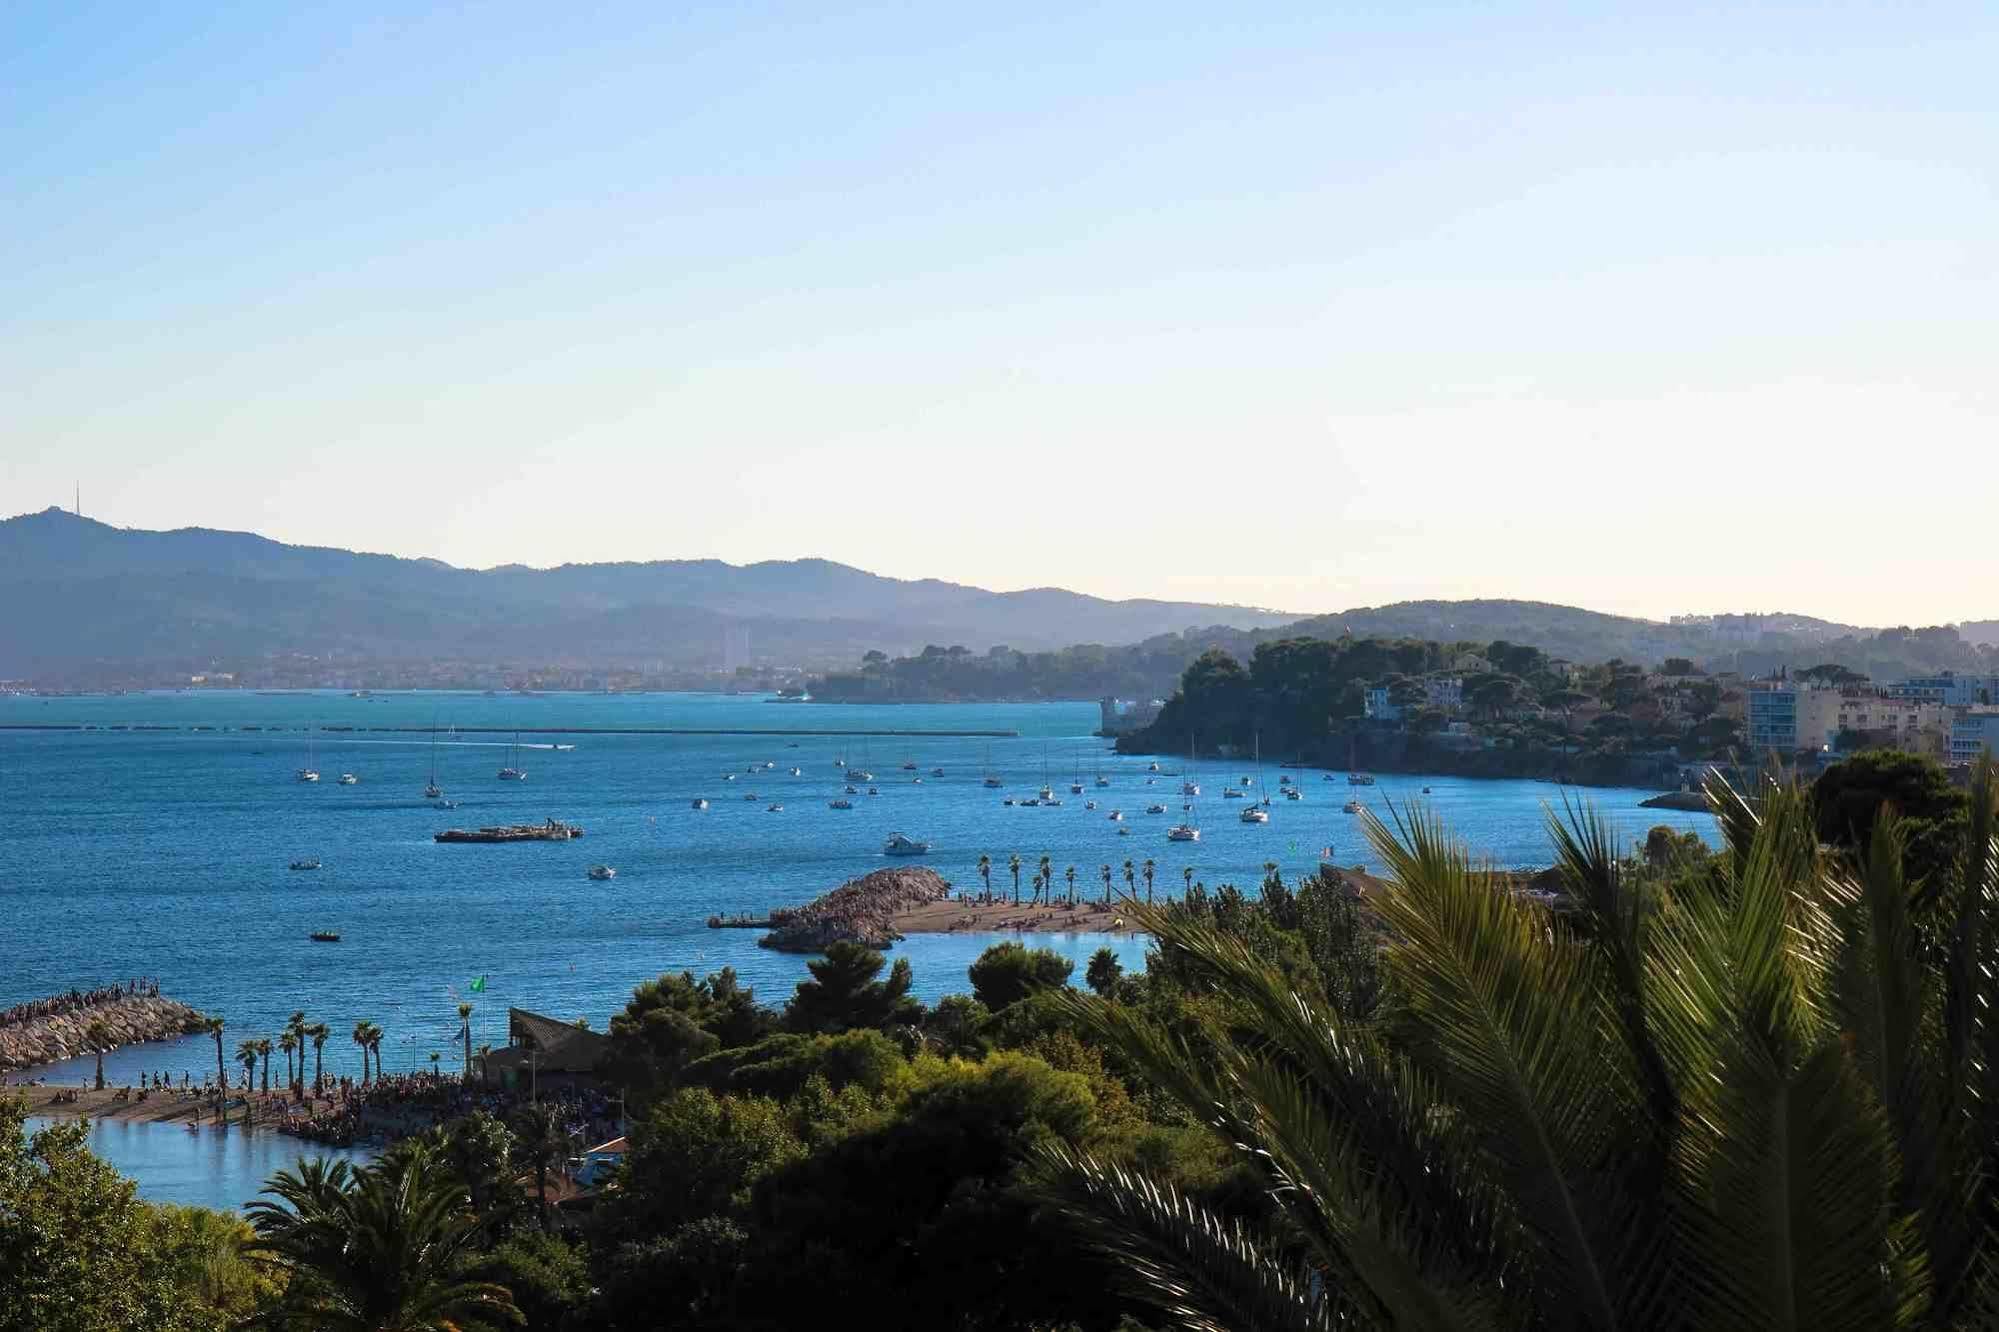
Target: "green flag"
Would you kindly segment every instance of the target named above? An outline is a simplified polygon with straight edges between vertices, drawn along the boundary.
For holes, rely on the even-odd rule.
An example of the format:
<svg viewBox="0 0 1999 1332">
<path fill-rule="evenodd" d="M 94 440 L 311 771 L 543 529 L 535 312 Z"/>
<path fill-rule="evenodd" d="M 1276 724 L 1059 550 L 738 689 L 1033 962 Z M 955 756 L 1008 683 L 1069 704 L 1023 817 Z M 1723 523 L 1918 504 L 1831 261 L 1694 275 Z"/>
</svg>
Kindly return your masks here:
<svg viewBox="0 0 1999 1332">
<path fill-rule="evenodd" d="M 470 991 L 474 993 L 484 992 L 486 988 L 486 977 L 482 975 L 473 980 L 469 987 Z"/>
</svg>

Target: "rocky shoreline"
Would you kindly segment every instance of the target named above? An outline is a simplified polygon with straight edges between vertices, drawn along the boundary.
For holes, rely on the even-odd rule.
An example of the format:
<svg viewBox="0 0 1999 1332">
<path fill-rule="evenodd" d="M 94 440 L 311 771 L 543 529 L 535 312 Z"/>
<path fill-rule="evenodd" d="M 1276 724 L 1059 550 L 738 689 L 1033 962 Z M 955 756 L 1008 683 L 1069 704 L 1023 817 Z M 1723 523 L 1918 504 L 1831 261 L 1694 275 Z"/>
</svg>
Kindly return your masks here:
<svg viewBox="0 0 1999 1332">
<path fill-rule="evenodd" d="M 70 1009 L 0 1028 L 0 1074 L 58 1062 L 92 1052 L 85 1035 L 93 1023 L 102 1022 L 111 1034 L 110 1048 L 137 1043 L 176 1039 L 199 1029 L 201 1014 L 186 1004 L 161 996 L 136 995 Z"/>
<path fill-rule="evenodd" d="M 839 886 L 802 907 L 773 910 L 767 918 L 772 930 L 759 940 L 760 946 L 781 951 L 820 952 L 834 942 L 851 941 L 876 949 L 887 949 L 902 936 L 895 926 L 896 915 L 949 898 L 950 884 L 934 871 L 923 867 L 897 867 L 878 870 Z"/>
</svg>

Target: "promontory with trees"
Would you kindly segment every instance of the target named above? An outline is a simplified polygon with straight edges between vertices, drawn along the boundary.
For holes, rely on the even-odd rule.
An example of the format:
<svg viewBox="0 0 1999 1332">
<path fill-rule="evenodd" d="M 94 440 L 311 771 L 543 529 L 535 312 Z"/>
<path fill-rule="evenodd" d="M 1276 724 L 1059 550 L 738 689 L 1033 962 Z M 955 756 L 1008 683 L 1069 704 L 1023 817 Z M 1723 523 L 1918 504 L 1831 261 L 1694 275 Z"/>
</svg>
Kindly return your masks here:
<svg viewBox="0 0 1999 1332">
<path fill-rule="evenodd" d="M 1631 1329 L 1991 1329 L 1999 1321 L 1999 851 L 1990 765 L 1963 791 L 1905 755 L 1790 784 L 1709 785 L 1723 846 L 1661 828 L 1626 852 L 1586 810 L 1549 816 L 1554 871 L 1530 884 L 1500 873 L 1423 811 L 1391 827 L 1363 815 L 1382 875 L 1200 886 L 1126 904 L 1153 936 L 1144 972 L 1128 975 L 1106 949 L 1076 978 L 1067 959 L 1019 942 L 992 947 L 969 969 L 969 990 L 926 1007 L 911 996 L 908 968 L 855 943 L 833 944 L 782 1006 L 763 1003 L 729 971 L 646 980 L 612 1021 L 598 1077 L 630 1114 L 628 1152 L 602 1186 L 560 1208 L 541 1198 L 560 1140 L 532 1104 L 504 1121 L 481 1109 L 405 1138 L 363 1168 L 306 1160 L 274 1177 L 248 1219 L 141 1203 L 70 1124 L 26 1134 L 21 1101 L 0 1101 L 0 1332 L 231 1327 L 394 1329 L 788 1329 L 851 1322 L 892 1329 Z"/>
</svg>

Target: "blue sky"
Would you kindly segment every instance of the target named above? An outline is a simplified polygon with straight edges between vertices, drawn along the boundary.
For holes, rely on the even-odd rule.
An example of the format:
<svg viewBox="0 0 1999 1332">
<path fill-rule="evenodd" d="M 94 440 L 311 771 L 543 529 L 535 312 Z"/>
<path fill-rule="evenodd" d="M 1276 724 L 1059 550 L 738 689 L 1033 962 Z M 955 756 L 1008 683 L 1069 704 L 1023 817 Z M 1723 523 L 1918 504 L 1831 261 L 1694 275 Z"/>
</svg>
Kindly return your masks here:
<svg viewBox="0 0 1999 1332">
<path fill-rule="evenodd" d="M 1325 609 L 1419 597 L 1521 596 L 1642 614 L 1778 607 L 1884 624 L 1999 615 L 1999 601 L 1959 572 L 1988 564 L 1999 347 L 1999 12 L 1990 7 L 1193 6 L 1060 7 L 489 5 L 370 12 L 366 6 L 11 6 L 0 24 L 0 511 L 64 502 L 80 479 L 87 513 L 124 526 L 202 525 L 477 564 L 714 556 L 738 561 L 820 554 L 896 575 Z"/>
</svg>

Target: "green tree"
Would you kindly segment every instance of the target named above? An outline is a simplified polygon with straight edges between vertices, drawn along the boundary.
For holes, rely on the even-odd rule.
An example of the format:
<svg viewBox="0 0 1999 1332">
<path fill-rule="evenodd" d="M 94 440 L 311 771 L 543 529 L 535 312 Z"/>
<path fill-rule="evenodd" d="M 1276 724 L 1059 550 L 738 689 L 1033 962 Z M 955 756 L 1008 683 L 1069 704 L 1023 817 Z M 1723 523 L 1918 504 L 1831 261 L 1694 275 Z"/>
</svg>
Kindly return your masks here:
<svg viewBox="0 0 1999 1332">
<path fill-rule="evenodd" d="M 472 1047 L 470 1025 L 470 1018 L 474 1010 L 473 1005 L 468 1002 L 461 1002 L 457 1007 L 457 1012 L 461 1025 L 462 1049 L 463 1053 L 462 1058 L 461 1081 L 470 1083 L 472 1062 Z"/>
<path fill-rule="evenodd" d="M 253 1089 L 256 1065 L 259 1055 L 258 1042 L 254 1039 L 247 1039 L 239 1042 L 235 1052 L 236 1061 L 243 1064 L 245 1069 L 244 1088 L 246 1095 Z M 246 1121 L 248 1113 L 248 1107 L 246 1102 Z"/>
<path fill-rule="evenodd" d="M 262 1059 L 262 1083 L 261 1090 L 267 1094 L 270 1089 L 270 1058 L 274 1043 L 268 1038 L 259 1038 L 255 1043 L 255 1053 Z"/>
<path fill-rule="evenodd" d="M 559 1237 L 528 1233 L 517 1234 L 473 1257 L 466 1271 L 467 1278 L 505 1288 L 522 1314 L 529 1332 L 555 1332 L 564 1327 L 596 1326 L 574 1320 L 588 1297 L 591 1283 L 589 1265 L 580 1247 Z"/>
<path fill-rule="evenodd" d="M 1122 973 L 1122 966 L 1115 952 L 1107 946 L 1100 948 L 1092 955 L 1086 969 L 1085 979 L 1089 988 L 1098 995 L 1105 998 L 1112 997 Z"/>
<path fill-rule="evenodd" d="M 913 976 L 907 959 L 897 959 L 886 982 L 875 979 L 887 961 L 881 954 L 851 941 L 838 941 L 828 946 L 824 957 L 806 963 L 812 978 L 799 983 L 786 1012 L 787 1025 L 796 1032 L 836 1033 L 858 1028 L 880 1029 L 915 1023 L 921 1016 L 921 1004 L 908 995 Z"/>
<path fill-rule="evenodd" d="M 631 1129 L 629 1151 L 622 1169 L 618 1221 L 621 1233 L 663 1233 L 706 1215 L 736 1212 L 748 1204 L 748 1189 L 763 1175 L 801 1151 L 777 1102 L 756 1096 L 717 1096 L 703 1088 L 685 1088 L 656 1103 Z"/>
<path fill-rule="evenodd" d="M 1143 862 L 1142 872 L 1146 885 L 1146 902 L 1150 905 L 1153 901 L 1153 885 L 1156 869 L 1155 861 L 1149 857 Z"/>
<path fill-rule="evenodd" d="M 1941 967 L 1927 968 L 1916 943 L 1897 821 L 1876 823 L 1866 863 L 1852 869 L 1822 857 L 1809 803 L 1797 788 L 1771 788 L 1753 808 L 1729 792 L 1713 791 L 1728 849 L 1701 873 L 1674 880 L 1628 875 L 1601 820 L 1555 825 L 1568 911 L 1515 894 L 1420 809 L 1391 830 L 1365 816 L 1387 886 L 1369 899 L 1385 925 L 1382 1020 L 1344 1016 L 1208 922 L 1143 912 L 1157 942 L 1228 1006 L 1230 1027 L 1198 1057 L 1128 1006 L 1070 1001 L 1085 1026 L 1260 1168 L 1283 1219 L 1269 1230 L 1232 1224 L 1129 1171 L 1068 1148 L 1049 1150 L 1059 1204 L 1186 1326 L 1488 1329 L 1525 1327 L 1854 1329 L 1989 1326 L 1999 1311 L 1981 1267 L 1993 1242 L 1999 1104 L 1987 1098 L 1999 1033 L 1979 1018 L 1999 995 L 1999 900 L 1989 771 L 1974 799 L 1976 856 L 1940 896 L 1958 922 Z"/>
<path fill-rule="evenodd" d="M 991 1012 L 997 1013 L 1039 988 L 1064 985 L 1073 969 L 1073 963 L 1048 949 L 1029 949 L 1019 942 L 1007 941 L 987 948 L 970 966 L 968 973 L 975 998 Z"/>
<path fill-rule="evenodd" d="M 691 972 L 665 974 L 637 986 L 624 1010 L 612 1016 L 607 1070 L 616 1082 L 643 1098 L 671 1086 L 688 1064 L 717 1050 L 749 1046 L 769 1035 L 776 1027 L 774 1016 L 755 1002 L 754 990 L 740 985 L 733 968 L 725 968 L 697 982 Z"/>
<path fill-rule="evenodd" d="M 1013 905 L 1019 906 L 1019 884 L 1022 861 L 1018 853 L 1012 853 L 1009 858 L 1009 867 L 1011 871 L 1013 880 Z"/>
<path fill-rule="evenodd" d="M 986 854 L 980 854 L 977 866 L 977 871 L 981 878 L 984 890 L 984 900 L 989 902 L 991 898 L 991 890 L 990 881 L 992 868 L 990 856 Z"/>
<path fill-rule="evenodd" d="M 1065 878 L 1067 885 L 1067 895 L 1069 904 L 1073 906 L 1076 900 L 1075 887 L 1077 875 L 1076 867 L 1072 865 L 1065 870 Z"/>
<path fill-rule="evenodd" d="M 303 1053 L 299 1039 L 288 1027 L 281 1032 L 276 1044 L 286 1059 L 285 1083 L 286 1087 L 296 1087 L 302 1079 L 302 1072 L 295 1077 L 293 1070 L 293 1052 Z M 299 1062 L 302 1070 L 302 1056 Z"/>
<path fill-rule="evenodd" d="M 226 1088 L 226 1075 L 222 1039 L 225 1023 L 223 1016 L 219 1014 L 208 1014 L 203 1019 L 205 1030 L 215 1040 L 217 1059 L 217 1085 L 219 1089 Z"/>
<path fill-rule="evenodd" d="M 356 1021 L 352 1034 L 352 1039 L 363 1055 L 363 1069 L 361 1083 L 365 1087 L 369 1082 L 369 1058 L 371 1024 L 365 1020 Z"/>
<path fill-rule="evenodd" d="M 331 1033 L 330 1027 L 325 1022 L 312 1023 L 305 1031 L 313 1046 L 315 1074 L 312 1086 L 316 1095 L 324 1089 L 323 1064 L 323 1048 Z"/>
<path fill-rule="evenodd" d="M 1964 848 L 1971 808 L 1965 793 L 1957 789 L 1938 765 L 1922 757 L 1891 750 L 1869 750 L 1829 766 L 1812 787 L 1819 838 L 1865 859 L 1881 808 L 1894 808 L 1907 846 L 1907 869 L 1911 878 L 1923 884 L 1940 883 Z"/>
<path fill-rule="evenodd" d="M 296 1170 L 279 1171 L 246 1210 L 258 1236 L 250 1254 L 290 1276 L 284 1300 L 269 1321 L 279 1326 L 354 1330 L 358 1332 L 447 1332 L 522 1324 L 522 1316 L 505 1287 L 465 1277 L 464 1270 L 477 1251 L 482 1232 L 461 1181 L 428 1148 L 419 1146 L 389 1154 L 378 1164 L 350 1172 L 345 1162 L 301 1161 Z"/>
<path fill-rule="evenodd" d="M 516 1111 L 510 1126 L 513 1137 L 512 1150 L 515 1158 L 524 1162 L 534 1171 L 537 1221 L 544 1234 L 550 1230 L 551 1224 L 547 1196 L 547 1180 L 550 1167 L 565 1156 L 568 1144 L 559 1115 L 550 1105 L 535 1102 L 521 1107 Z"/>
</svg>

